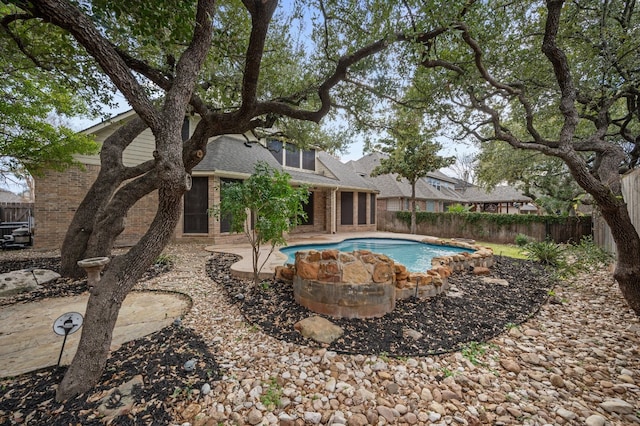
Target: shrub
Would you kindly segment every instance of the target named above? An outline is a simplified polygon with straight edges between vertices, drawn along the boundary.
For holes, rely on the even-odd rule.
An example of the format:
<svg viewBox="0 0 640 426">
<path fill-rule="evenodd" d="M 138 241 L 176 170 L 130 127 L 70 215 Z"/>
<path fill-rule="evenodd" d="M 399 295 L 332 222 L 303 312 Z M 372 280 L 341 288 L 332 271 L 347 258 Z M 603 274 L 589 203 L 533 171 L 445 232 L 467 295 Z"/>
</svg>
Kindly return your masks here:
<svg viewBox="0 0 640 426">
<path fill-rule="evenodd" d="M 155 261 L 154 264 L 158 266 L 173 266 L 174 260 L 172 256 L 164 253 L 158 256 Z"/>
<path fill-rule="evenodd" d="M 546 240 L 542 242 L 532 242 L 526 245 L 527 255 L 528 259 L 534 261 L 550 266 L 559 267 L 566 264 L 562 247 L 554 242 Z"/>
<path fill-rule="evenodd" d="M 518 234 L 517 234 L 515 238 L 515 244 L 520 247 L 523 247 L 527 245 L 530 241 L 530 237 L 524 234 L 520 234 L 522 233 Z"/>
<path fill-rule="evenodd" d="M 447 208 L 447 212 L 452 213 L 467 213 L 470 211 L 470 207 L 466 205 L 466 207 L 459 203 L 455 203 L 457 204 L 449 205 Z"/>
<path fill-rule="evenodd" d="M 574 267 L 582 270 L 586 269 L 588 270 L 609 265 L 614 259 L 613 255 L 594 243 L 592 236 L 583 236 L 578 244 L 569 247 L 569 251 L 572 258 L 572 262 Z"/>
</svg>

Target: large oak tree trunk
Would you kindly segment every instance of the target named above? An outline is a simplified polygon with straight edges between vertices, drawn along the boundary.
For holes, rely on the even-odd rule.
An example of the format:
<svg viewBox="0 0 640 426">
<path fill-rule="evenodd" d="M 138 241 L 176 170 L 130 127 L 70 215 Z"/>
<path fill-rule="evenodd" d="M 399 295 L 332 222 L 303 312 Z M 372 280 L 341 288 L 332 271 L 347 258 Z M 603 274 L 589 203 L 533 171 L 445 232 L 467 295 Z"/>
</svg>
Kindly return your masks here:
<svg viewBox="0 0 640 426">
<path fill-rule="evenodd" d="M 85 253 L 100 254 L 111 250 L 114 239 L 123 229 L 123 217 L 134 202 L 158 187 L 158 208 L 153 221 L 144 236 L 126 254 L 115 259 L 106 272 L 100 284 L 91 291 L 82 334 L 76 354 L 57 391 L 56 400 L 61 401 L 89 390 L 99 381 L 108 356 L 112 335 L 121 305 L 129 291 L 167 245 L 180 218 L 182 196 L 190 187 L 190 179 L 184 165 L 181 131 L 187 105 L 191 97 L 198 73 L 203 63 L 211 41 L 211 18 L 214 12 L 214 1 L 199 0 L 192 40 L 176 64 L 176 74 L 167 92 L 161 109 L 157 110 L 113 47 L 92 24 L 89 18 L 72 5 L 43 0 L 36 10 L 70 32 L 91 53 L 134 108 L 143 123 L 133 119 L 133 124 L 124 126 L 123 134 L 104 145 L 101 154 L 101 181 L 94 183 L 95 191 L 105 195 L 118 193 L 96 203 L 85 202 L 95 216 L 90 236 L 77 245 L 70 241 L 68 247 L 74 247 L 77 255 L 85 246 Z M 125 167 L 122 162 L 122 151 L 148 125 L 155 139 L 154 159 L 132 167 Z M 77 222 L 89 224 L 90 216 L 83 213 Z M 119 189 L 120 184 L 130 179 L 134 180 Z M 82 227 L 75 227 L 74 232 L 82 232 Z"/>
<path fill-rule="evenodd" d="M 108 357 L 113 332 L 120 308 L 126 296 L 138 280 L 167 245 L 180 217 L 181 198 L 185 190 L 184 177 L 178 177 L 166 188 L 160 190 L 159 208 L 153 222 L 145 236 L 127 253 L 116 258 L 98 285 L 92 289 L 86 311 L 83 331 L 76 354 L 59 387 L 56 396 L 57 400 L 62 401 L 72 396 L 85 392 L 93 387 L 100 379 Z"/>
<path fill-rule="evenodd" d="M 621 178 L 616 167 L 623 157 L 619 150 L 612 149 L 598 155 L 600 161 L 602 165 L 597 176 L 593 176 L 582 164 L 578 156 L 570 153 L 562 157 L 569 168 L 576 182 L 587 192 L 592 195 L 600 210 L 603 218 L 609 226 L 616 246 L 617 258 L 614 276 L 628 305 L 640 317 L 640 237 L 634 226 L 623 198 L 621 188 Z"/>
<path fill-rule="evenodd" d="M 108 232 L 114 235 L 114 240 L 121 231 L 116 233 L 116 227 L 100 230 L 97 218 L 103 216 L 114 194 L 125 178 L 145 171 L 146 167 L 136 168 L 125 168 L 122 159 L 123 150 L 148 126 L 140 119 L 136 117 L 117 130 L 103 142 L 100 155 L 101 163 L 101 168 L 95 181 L 78 207 L 63 241 L 61 252 L 61 271 L 62 276 L 78 278 L 84 276 L 84 272 L 77 264 L 77 260 L 91 257 L 106 256 L 110 254 L 112 244 L 101 246 L 94 244 L 89 244 L 94 232 Z M 111 215 L 113 220 L 123 219 L 128 209 L 111 210 L 107 213 Z"/>
</svg>

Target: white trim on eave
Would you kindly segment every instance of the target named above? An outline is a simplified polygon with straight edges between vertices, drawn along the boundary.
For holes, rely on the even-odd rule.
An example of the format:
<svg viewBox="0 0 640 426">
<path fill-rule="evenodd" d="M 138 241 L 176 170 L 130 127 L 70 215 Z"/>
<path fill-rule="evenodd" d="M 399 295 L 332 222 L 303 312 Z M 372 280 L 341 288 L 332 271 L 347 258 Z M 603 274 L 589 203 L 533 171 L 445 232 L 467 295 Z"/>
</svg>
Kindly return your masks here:
<svg viewBox="0 0 640 426">
<path fill-rule="evenodd" d="M 128 119 L 136 115 L 135 110 L 131 109 L 127 111 L 110 118 L 94 125 L 85 129 L 80 131 L 80 133 L 91 134 L 108 127 L 114 124 Z"/>
</svg>

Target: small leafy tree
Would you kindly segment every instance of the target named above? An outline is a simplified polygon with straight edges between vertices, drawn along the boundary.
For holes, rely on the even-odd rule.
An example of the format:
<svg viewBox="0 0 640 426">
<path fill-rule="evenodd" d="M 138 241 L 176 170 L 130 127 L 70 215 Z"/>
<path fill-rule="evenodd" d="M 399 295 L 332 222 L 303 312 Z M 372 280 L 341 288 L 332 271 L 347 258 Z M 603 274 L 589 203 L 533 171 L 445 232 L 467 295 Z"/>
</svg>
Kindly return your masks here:
<svg viewBox="0 0 640 426">
<path fill-rule="evenodd" d="M 455 157 L 442 157 L 436 154 L 442 148 L 441 144 L 431 141 L 434 136 L 423 124 L 422 113 L 414 110 L 400 110 L 389 131 L 391 138 L 383 139 L 377 148 L 383 152 L 388 153 L 389 157 L 381 159 L 380 164 L 371 172 L 371 176 L 378 176 L 384 174 L 397 174 L 396 180 L 401 181 L 404 177 L 411 186 L 411 220 L 410 231 L 413 235 L 417 232 L 416 217 L 416 185 L 419 179 L 426 177 L 428 173 L 450 165 L 455 162 Z"/>
<path fill-rule="evenodd" d="M 260 162 L 255 165 L 255 172 L 246 181 L 224 184 L 221 188 L 221 203 L 212 207 L 208 212 L 217 218 L 224 217 L 230 217 L 232 232 L 245 234 L 252 247 L 252 256 L 254 283 L 259 284 L 259 273 L 273 252 L 276 246 L 286 245 L 284 234 L 299 224 L 306 216 L 302 206 L 308 202 L 309 191 L 304 187 L 293 187 L 290 183 L 291 175 L 274 169 L 264 162 Z M 268 242 L 271 246 L 269 251 L 263 262 L 259 262 L 260 248 Z"/>
</svg>

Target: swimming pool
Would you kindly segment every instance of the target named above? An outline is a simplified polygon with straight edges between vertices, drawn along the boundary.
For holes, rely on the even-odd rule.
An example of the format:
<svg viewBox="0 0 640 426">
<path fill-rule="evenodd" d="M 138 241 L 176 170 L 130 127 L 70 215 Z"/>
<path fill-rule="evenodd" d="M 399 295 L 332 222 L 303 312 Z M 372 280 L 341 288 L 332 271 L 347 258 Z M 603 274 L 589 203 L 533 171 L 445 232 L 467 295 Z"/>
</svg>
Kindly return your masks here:
<svg viewBox="0 0 640 426">
<path fill-rule="evenodd" d="M 350 252 L 356 250 L 367 250 L 385 255 L 397 262 L 407 267 L 410 272 L 423 272 L 431 268 L 431 262 L 432 258 L 464 252 L 472 253 L 474 250 L 457 247 L 442 245 L 434 245 L 412 240 L 385 238 L 357 238 L 353 239 L 347 239 L 337 243 L 297 245 L 280 248 L 280 252 L 288 256 L 288 258 L 285 263 L 295 263 L 295 252 L 303 250 L 324 250 L 335 249 L 345 252 Z"/>
</svg>

